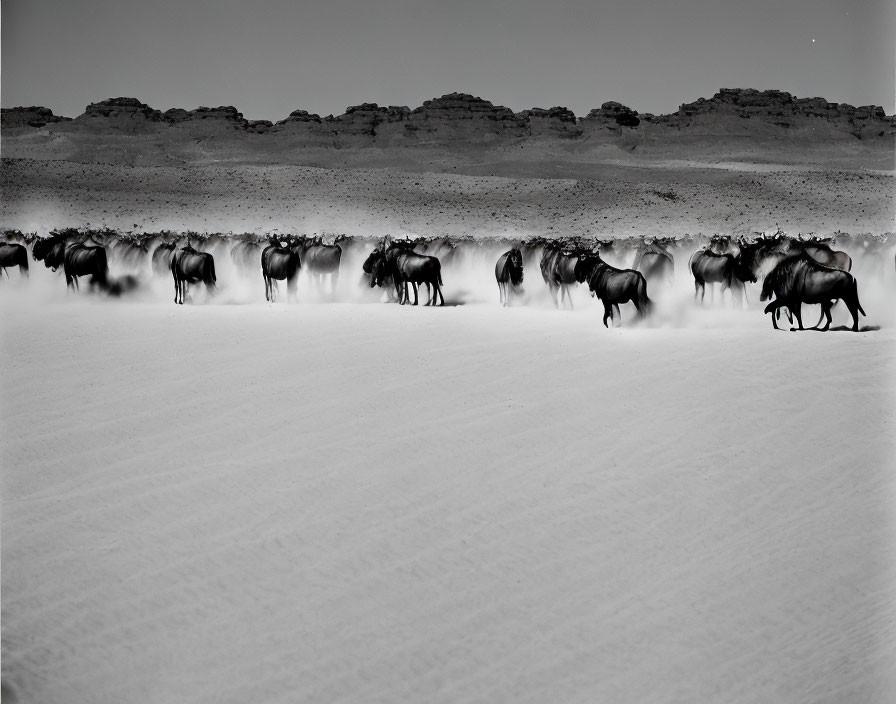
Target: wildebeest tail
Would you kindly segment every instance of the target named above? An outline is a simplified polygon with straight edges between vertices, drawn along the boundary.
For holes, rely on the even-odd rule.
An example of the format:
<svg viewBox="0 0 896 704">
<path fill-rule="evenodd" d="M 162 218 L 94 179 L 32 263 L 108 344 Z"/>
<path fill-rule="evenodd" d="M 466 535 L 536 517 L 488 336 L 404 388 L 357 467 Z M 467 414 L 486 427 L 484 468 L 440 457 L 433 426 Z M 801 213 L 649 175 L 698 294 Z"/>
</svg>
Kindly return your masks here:
<svg viewBox="0 0 896 704">
<path fill-rule="evenodd" d="M 768 300 L 773 292 L 775 269 L 764 278 L 760 296 L 760 301 Z"/>
<path fill-rule="evenodd" d="M 645 316 L 650 314 L 652 307 L 652 302 L 649 298 L 646 291 L 647 285 L 646 280 L 642 275 L 638 284 L 638 297 L 639 309 L 642 316 Z"/>
<path fill-rule="evenodd" d="M 106 251 L 104 247 L 100 247 L 95 250 L 97 259 L 97 271 L 95 275 L 97 282 L 104 286 L 108 283 L 108 264 Z"/>
<path fill-rule="evenodd" d="M 858 309 L 861 314 L 867 317 L 867 315 L 863 309 L 859 300 L 858 296 L 857 285 L 857 281 L 853 276 L 851 285 L 852 291 L 855 298 L 855 302 Z"/>
</svg>

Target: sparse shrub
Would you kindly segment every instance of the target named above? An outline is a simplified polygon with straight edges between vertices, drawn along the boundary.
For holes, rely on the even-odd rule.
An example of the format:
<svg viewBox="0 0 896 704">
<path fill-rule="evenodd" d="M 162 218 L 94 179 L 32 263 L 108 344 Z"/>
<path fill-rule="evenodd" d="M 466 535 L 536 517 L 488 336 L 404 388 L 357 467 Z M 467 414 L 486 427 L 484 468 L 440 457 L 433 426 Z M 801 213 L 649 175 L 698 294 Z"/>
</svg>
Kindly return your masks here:
<svg viewBox="0 0 896 704">
<path fill-rule="evenodd" d="M 651 193 L 665 200 L 674 202 L 680 200 L 680 196 L 674 190 L 670 189 L 666 191 L 656 190 L 652 190 Z"/>
</svg>

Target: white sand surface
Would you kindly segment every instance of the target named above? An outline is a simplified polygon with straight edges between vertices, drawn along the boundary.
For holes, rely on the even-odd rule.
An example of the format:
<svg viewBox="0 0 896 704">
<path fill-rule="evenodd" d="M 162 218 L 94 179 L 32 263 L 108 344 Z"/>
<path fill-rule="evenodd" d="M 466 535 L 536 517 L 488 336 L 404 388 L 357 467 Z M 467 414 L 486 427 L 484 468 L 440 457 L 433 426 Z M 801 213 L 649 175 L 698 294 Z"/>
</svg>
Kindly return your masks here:
<svg viewBox="0 0 896 704">
<path fill-rule="evenodd" d="M 217 297 L 175 307 L 168 281 L 137 297 L 114 300 L 64 293 L 62 281 L 36 266 L 28 283 L 3 282 L 2 315 L 2 612 L 4 702 L 122 704 L 186 702 L 891 702 L 896 700 L 896 592 L 894 560 L 894 281 L 859 284 L 870 332 L 777 333 L 755 303 L 748 310 L 692 306 L 687 283 L 663 300 L 650 323 L 602 328 L 598 304 L 579 293 L 574 311 L 555 311 L 538 297 L 537 272 L 529 277 L 530 305 L 500 309 L 495 291 L 458 298 L 446 271 L 446 298 L 464 304 L 437 309 L 400 307 L 358 294 L 329 304 L 265 304 L 258 284 L 249 296 L 223 284 Z"/>
</svg>

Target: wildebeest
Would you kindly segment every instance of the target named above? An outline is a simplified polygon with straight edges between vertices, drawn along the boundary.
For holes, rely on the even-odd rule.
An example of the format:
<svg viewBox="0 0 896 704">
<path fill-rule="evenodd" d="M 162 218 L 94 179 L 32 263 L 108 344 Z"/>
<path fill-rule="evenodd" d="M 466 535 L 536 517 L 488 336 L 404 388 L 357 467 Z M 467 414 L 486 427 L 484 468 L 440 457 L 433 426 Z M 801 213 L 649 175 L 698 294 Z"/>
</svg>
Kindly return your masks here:
<svg viewBox="0 0 896 704">
<path fill-rule="evenodd" d="M 261 252 L 261 263 L 262 273 L 265 285 L 265 293 L 267 301 L 274 302 L 277 280 L 287 280 L 287 300 L 296 300 L 296 283 L 301 264 L 299 252 L 296 245 L 284 247 L 278 242 L 273 241 Z"/>
<path fill-rule="evenodd" d="M 230 254 L 231 258 L 235 266 L 241 273 L 255 275 L 261 262 L 262 248 L 257 242 L 252 239 L 246 238 L 236 243 L 231 249 Z"/>
<path fill-rule="evenodd" d="M 188 244 L 174 254 L 171 261 L 171 269 L 175 286 L 175 295 L 174 302 L 182 305 L 189 284 L 203 282 L 209 291 L 214 291 L 216 282 L 214 259 L 210 253 L 200 252 Z"/>
<path fill-rule="evenodd" d="M 674 279 L 674 260 L 672 254 L 663 245 L 655 242 L 645 242 L 638 250 L 631 268 L 642 273 L 646 280 L 658 283 L 671 283 Z"/>
<path fill-rule="evenodd" d="M 779 232 L 772 236 L 762 236 L 750 241 L 742 239 L 739 244 L 741 261 L 756 274 L 766 274 L 783 259 L 803 252 L 821 264 L 846 271 L 851 271 L 852 259 L 846 252 L 832 249 L 829 244 L 817 238 L 805 240 L 791 237 Z"/>
<path fill-rule="evenodd" d="M 175 252 L 176 242 L 162 242 L 154 250 L 151 257 L 151 263 L 153 272 L 158 276 L 167 276 L 171 271 L 171 262 Z"/>
<path fill-rule="evenodd" d="M 569 306 L 573 307 L 572 300 L 569 293 L 569 286 L 576 283 L 574 271 L 579 258 L 576 253 L 567 249 L 560 243 L 552 243 L 545 246 L 540 263 L 540 267 L 543 278 L 549 288 L 555 307 L 559 307 L 563 302 L 564 298 L 569 301 Z M 560 294 L 560 298 L 558 303 L 558 289 Z"/>
<path fill-rule="evenodd" d="M 834 250 L 826 243 L 816 239 L 806 241 L 789 238 L 789 252 L 796 253 L 802 251 L 819 263 L 830 267 L 840 269 L 847 272 L 851 270 L 852 263 L 852 259 L 846 252 L 838 250 Z"/>
<path fill-rule="evenodd" d="M 306 238 L 299 238 L 297 245 L 300 256 L 302 270 L 316 281 L 319 289 L 323 290 L 323 278 L 329 275 L 331 284 L 331 292 L 335 293 L 337 287 L 342 254 L 342 249 L 338 241 L 331 245 L 323 244 L 322 238 L 318 236 L 310 240 Z"/>
<path fill-rule="evenodd" d="M 519 249 L 514 248 L 499 256 L 495 268 L 495 274 L 499 290 L 500 303 L 504 306 L 509 304 L 511 294 L 517 292 L 517 288 L 522 284 L 524 275 L 522 254 Z"/>
<path fill-rule="evenodd" d="M 858 314 L 866 315 L 859 302 L 855 278 L 848 272 L 821 264 L 806 252 L 801 252 L 782 261 L 764 278 L 760 300 L 765 301 L 774 295 L 775 299 L 766 306 L 765 313 L 772 313 L 773 326 L 778 329 L 776 318 L 778 309 L 786 306 L 797 320 L 799 330 L 804 330 L 801 315 L 801 307 L 803 303 L 820 305 L 826 321 L 823 328 L 818 328 L 818 323 L 813 329 L 828 330 L 832 319 L 830 310 L 836 300 L 843 300 L 853 318 L 852 331 L 858 331 Z"/>
<path fill-rule="evenodd" d="M 106 238 L 108 242 L 110 259 L 116 264 L 141 270 L 149 253 L 149 237 L 141 235 L 130 234 Z"/>
<path fill-rule="evenodd" d="M 695 283 L 695 298 L 699 295 L 701 303 L 705 297 L 705 283 L 722 283 L 721 292 L 729 288 L 736 300 L 740 301 L 745 294 L 744 282 L 755 282 L 756 278 L 750 267 L 746 265 L 741 256 L 729 253 L 719 254 L 708 249 L 701 249 L 694 253 L 689 260 L 689 267 L 694 277 Z"/>
<path fill-rule="evenodd" d="M 80 276 L 90 275 L 90 286 L 97 285 L 104 290 L 108 287 L 108 266 L 106 248 L 100 245 L 90 245 L 78 243 L 66 245 L 63 266 L 67 285 L 79 289 L 78 280 Z"/>
<path fill-rule="evenodd" d="M 29 266 L 27 250 L 25 246 L 18 243 L 4 242 L 0 242 L 0 273 L 5 272 L 9 278 L 9 273 L 5 271 L 7 267 L 18 266 L 21 275 L 27 277 L 29 273 Z"/>
<path fill-rule="evenodd" d="M 618 305 L 632 301 L 641 317 L 649 314 L 652 304 L 647 294 L 647 283 L 645 277 L 638 271 L 617 269 L 609 265 L 597 253 L 581 254 L 575 266 L 575 279 L 579 282 L 587 282 L 592 295 L 601 300 L 604 306 L 603 324 L 608 327 L 608 319 L 614 321 L 614 312 L 621 317 Z"/>
<path fill-rule="evenodd" d="M 68 237 L 61 234 L 56 234 L 49 237 L 36 240 L 32 248 L 32 255 L 35 260 L 44 262 L 45 267 L 57 271 L 59 267 L 63 266 L 65 250 Z"/>
<path fill-rule="evenodd" d="M 396 290 L 400 305 L 409 302 L 408 283 L 412 285 L 415 295 L 414 305 L 418 305 L 418 284 L 427 284 L 428 298 L 426 305 L 444 305 L 444 299 L 441 289 L 442 283 L 440 262 L 437 257 L 417 253 L 412 250 L 413 242 L 395 242 L 379 252 L 370 263 L 371 275 L 370 287 L 387 285 L 388 279 L 391 278 Z"/>
<path fill-rule="evenodd" d="M 45 266 L 55 271 L 61 266 L 64 270 L 66 281 L 68 287 L 78 288 L 78 277 L 89 274 L 91 286 L 97 285 L 105 289 L 108 283 L 108 262 L 105 248 L 100 245 L 89 245 L 79 242 L 73 241 L 73 235 L 67 232 L 53 235 L 47 238 L 36 241 L 32 248 L 32 254 L 35 260 L 44 261 Z"/>
</svg>

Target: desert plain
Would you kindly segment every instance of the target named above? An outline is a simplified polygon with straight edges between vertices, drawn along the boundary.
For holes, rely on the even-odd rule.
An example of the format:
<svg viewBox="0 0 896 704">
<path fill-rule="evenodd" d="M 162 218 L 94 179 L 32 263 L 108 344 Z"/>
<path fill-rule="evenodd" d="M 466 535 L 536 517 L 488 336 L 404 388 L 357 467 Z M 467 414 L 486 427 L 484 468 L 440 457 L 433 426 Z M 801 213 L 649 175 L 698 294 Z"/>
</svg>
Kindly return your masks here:
<svg viewBox="0 0 896 704">
<path fill-rule="evenodd" d="M 187 306 L 174 305 L 172 281 L 152 275 L 147 262 L 110 257 L 111 273 L 138 277 L 138 289 L 120 298 L 66 290 L 63 278 L 33 261 L 28 279 L 13 270 L 0 283 L 2 375 L 2 680 L 4 701 L 15 702 L 578 702 L 889 702 L 896 696 L 896 642 L 894 428 L 896 417 L 896 281 L 892 166 L 862 143 L 826 150 L 750 151 L 750 143 L 695 160 L 682 151 L 649 160 L 620 150 L 557 158 L 555 151 L 518 156 L 487 149 L 477 163 L 469 154 L 318 149 L 298 164 L 204 158 L 195 164 L 141 164 L 139 159 L 36 158 L 25 132 L 4 146 L 0 227 L 43 236 L 63 227 L 149 233 L 238 234 L 349 236 L 338 290 L 329 295 L 300 280 L 298 302 L 265 302 L 262 278 L 238 270 L 218 246 L 218 290 L 212 297 L 196 286 Z M 865 315 L 856 334 L 838 305 L 830 333 L 774 331 L 753 283 L 742 306 L 718 290 L 698 306 L 686 259 L 712 236 L 777 232 L 827 237 L 851 256 Z M 631 266 L 630 240 L 675 237 L 675 282 L 649 290 L 656 310 L 642 322 L 624 305 L 621 327 L 603 328 L 598 304 L 579 286 L 571 308 L 554 309 L 533 259 L 526 260 L 525 293 L 510 307 L 499 306 L 493 262 L 509 245 L 534 237 L 614 240 L 611 264 Z M 397 306 L 363 284 L 359 263 L 384 235 L 466 239 L 444 268 L 446 307 Z"/>
</svg>

